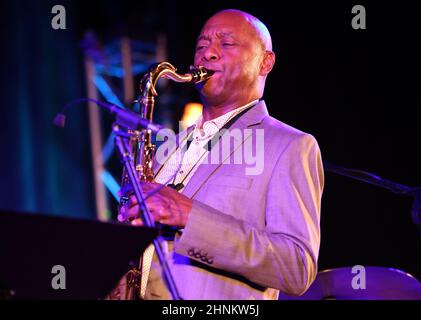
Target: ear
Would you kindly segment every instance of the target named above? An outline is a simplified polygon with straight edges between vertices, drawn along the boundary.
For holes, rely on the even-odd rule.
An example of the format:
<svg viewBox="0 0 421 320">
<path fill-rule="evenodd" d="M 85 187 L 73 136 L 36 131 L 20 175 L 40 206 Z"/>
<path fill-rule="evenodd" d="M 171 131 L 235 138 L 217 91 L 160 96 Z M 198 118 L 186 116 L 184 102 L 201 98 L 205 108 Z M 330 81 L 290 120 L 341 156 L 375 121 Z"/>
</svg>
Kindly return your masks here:
<svg viewBox="0 0 421 320">
<path fill-rule="evenodd" d="M 267 50 L 264 53 L 263 59 L 262 61 L 259 75 L 264 76 L 266 76 L 272 69 L 274 65 L 276 57 L 274 52 Z"/>
</svg>

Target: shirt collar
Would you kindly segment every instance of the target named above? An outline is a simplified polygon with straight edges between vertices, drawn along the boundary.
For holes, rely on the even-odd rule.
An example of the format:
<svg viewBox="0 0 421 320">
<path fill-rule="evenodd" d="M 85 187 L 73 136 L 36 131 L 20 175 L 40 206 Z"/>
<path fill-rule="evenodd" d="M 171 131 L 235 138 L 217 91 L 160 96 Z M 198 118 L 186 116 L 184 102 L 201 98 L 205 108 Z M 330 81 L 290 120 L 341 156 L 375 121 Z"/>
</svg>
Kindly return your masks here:
<svg viewBox="0 0 421 320">
<path fill-rule="evenodd" d="M 241 112 L 254 104 L 258 103 L 258 99 L 253 101 L 243 106 L 234 109 L 214 119 L 207 121 L 203 123 L 202 130 L 199 129 L 203 118 L 202 114 L 200 117 L 199 117 L 195 123 L 195 127 L 193 133 L 193 139 L 201 140 L 204 139 L 208 139 L 218 132 L 227 122 Z"/>
</svg>

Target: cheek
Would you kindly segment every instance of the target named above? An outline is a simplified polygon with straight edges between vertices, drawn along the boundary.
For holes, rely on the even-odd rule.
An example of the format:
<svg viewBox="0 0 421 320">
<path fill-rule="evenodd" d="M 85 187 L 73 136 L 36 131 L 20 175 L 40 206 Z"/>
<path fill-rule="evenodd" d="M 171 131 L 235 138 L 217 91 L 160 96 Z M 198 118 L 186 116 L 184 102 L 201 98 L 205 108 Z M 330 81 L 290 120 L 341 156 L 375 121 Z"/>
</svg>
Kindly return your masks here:
<svg viewBox="0 0 421 320">
<path fill-rule="evenodd" d="M 247 79 L 251 78 L 250 70 L 251 69 L 247 67 L 247 64 L 237 64 L 239 65 L 233 67 L 227 75 L 228 78 L 232 80 L 233 83 L 243 82 Z"/>
<path fill-rule="evenodd" d="M 256 78 L 259 73 L 260 67 L 258 66 L 260 66 L 256 58 L 246 59 L 242 64 L 238 64 L 242 67 L 237 68 L 236 71 L 236 75 L 241 78 L 245 80 L 252 80 Z"/>
</svg>

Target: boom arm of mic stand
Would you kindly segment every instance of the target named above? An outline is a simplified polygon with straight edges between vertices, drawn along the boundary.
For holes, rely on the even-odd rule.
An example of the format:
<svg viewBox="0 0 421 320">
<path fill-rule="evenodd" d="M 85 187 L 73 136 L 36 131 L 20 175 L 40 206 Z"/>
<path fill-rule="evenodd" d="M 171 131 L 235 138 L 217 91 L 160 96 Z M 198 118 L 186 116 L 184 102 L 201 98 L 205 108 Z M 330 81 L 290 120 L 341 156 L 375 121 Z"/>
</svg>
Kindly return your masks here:
<svg viewBox="0 0 421 320">
<path fill-rule="evenodd" d="M 133 162 L 133 157 L 127 142 L 127 133 L 119 134 L 119 128 L 115 124 L 113 130 L 116 135 L 115 139 L 115 143 L 119 152 L 121 160 L 129 176 L 132 187 L 139 205 L 141 208 L 142 220 L 147 227 L 155 228 L 155 223 L 143 196 L 141 186 L 136 177 L 136 171 Z M 153 242 L 158 258 L 164 274 L 164 277 L 168 285 L 171 294 L 174 300 L 182 300 L 179 293 L 166 260 L 163 248 L 164 239 L 159 235 Z"/>
<path fill-rule="evenodd" d="M 421 238 L 421 187 L 415 187 L 415 188 L 400 184 L 392 181 L 386 180 L 382 178 L 371 173 L 360 170 L 346 168 L 336 165 L 331 164 L 324 162 L 324 168 L 326 171 L 341 175 L 353 179 L 357 180 L 383 188 L 388 190 L 396 194 L 410 195 L 414 198 L 412 207 L 411 211 L 412 219 L 413 223 L 418 226 L 419 231 L 419 235 Z"/>
<path fill-rule="evenodd" d="M 324 162 L 323 164 L 326 171 L 338 174 L 344 176 L 383 188 L 397 194 L 405 194 L 412 195 L 418 188 L 413 188 L 391 181 L 382 178 L 371 173 L 360 170 L 347 168 L 340 166 Z"/>
</svg>

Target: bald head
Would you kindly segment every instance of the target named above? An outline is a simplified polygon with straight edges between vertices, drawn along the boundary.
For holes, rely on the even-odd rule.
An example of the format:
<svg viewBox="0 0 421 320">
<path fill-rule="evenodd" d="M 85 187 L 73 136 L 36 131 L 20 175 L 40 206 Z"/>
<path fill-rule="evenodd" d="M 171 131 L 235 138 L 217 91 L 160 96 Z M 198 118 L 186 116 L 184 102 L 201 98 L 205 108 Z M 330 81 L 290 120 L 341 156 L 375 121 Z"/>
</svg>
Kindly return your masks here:
<svg viewBox="0 0 421 320">
<path fill-rule="evenodd" d="M 267 50 L 272 51 L 272 42 L 270 34 L 266 26 L 257 18 L 252 15 L 242 11 L 234 9 L 227 9 L 218 12 L 208 19 L 207 23 L 211 23 L 216 18 L 221 16 L 225 16 L 243 22 L 245 26 L 249 28 L 250 33 L 256 37 L 256 40 L 260 42 L 263 48 L 263 50 Z"/>
</svg>

